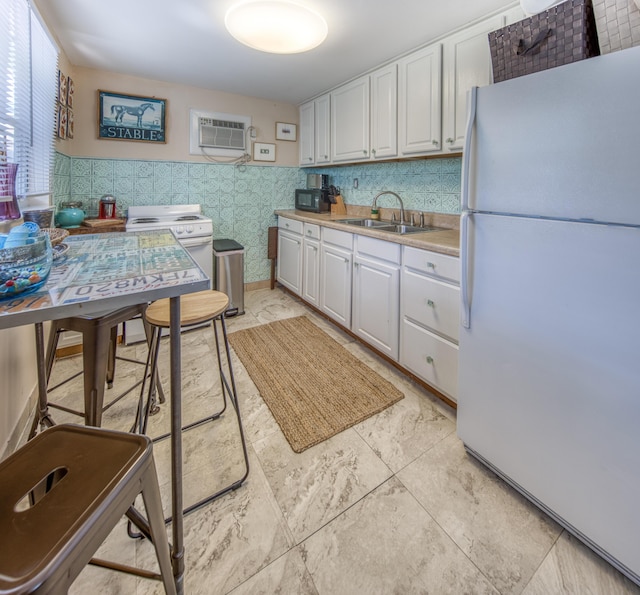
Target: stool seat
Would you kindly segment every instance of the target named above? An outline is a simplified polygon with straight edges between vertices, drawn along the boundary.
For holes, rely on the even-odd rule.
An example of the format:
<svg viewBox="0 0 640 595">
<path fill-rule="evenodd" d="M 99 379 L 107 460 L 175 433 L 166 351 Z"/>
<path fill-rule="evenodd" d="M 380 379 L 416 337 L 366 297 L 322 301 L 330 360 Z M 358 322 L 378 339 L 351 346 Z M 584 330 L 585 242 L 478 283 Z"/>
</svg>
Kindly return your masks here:
<svg viewBox="0 0 640 595">
<path fill-rule="evenodd" d="M 180 326 L 186 327 L 210 321 L 219 316 L 228 309 L 229 299 L 227 295 L 215 290 L 206 290 L 204 291 L 187 294 L 181 297 L 181 315 Z M 148 322 L 156 327 L 169 328 L 170 324 L 170 299 L 161 299 L 151 304 L 146 310 L 145 317 Z"/>
<path fill-rule="evenodd" d="M 138 494 L 142 493 L 149 518 L 149 527 L 167 592 L 175 592 L 171 571 L 171 565 L 150 438 L 140 435 L 66 424 L 61 424 L 41 433 L 0 464 L 0 593 L 65 592 L 122 516 L 126 513 Z"/>
</svg>

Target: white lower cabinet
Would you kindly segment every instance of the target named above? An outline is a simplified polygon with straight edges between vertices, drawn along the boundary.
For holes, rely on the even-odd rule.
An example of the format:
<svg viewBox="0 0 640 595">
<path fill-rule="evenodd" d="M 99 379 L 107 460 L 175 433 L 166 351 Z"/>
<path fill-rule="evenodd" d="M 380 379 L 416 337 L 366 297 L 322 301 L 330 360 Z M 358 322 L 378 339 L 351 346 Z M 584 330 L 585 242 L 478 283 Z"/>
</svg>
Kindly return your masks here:
<svg viewBox="0 0 640 595">
<path fill-rule="evenodd" d="M 453 400 L 457 401 L 457 377 L 459 310 L 459 259 L 449 256 L 405 246 L 403 250 L 403 264 L 401 281 L 400 364 Z"/>
<path fill-rule="evenodd" d="M 353 261 L 353 234 L 323 227 L 322 234 L 320 285 L 321 291 L 320 307 L 323 312 L 347 328 L 351 326 L 352 269 Z"/>
<path fill-rule="evenodd" d="M 382 353 L 397 361 L 399 344 L 400 246 L 396 244 L 363 236 L 356 236 L 356 254 L 354 260 L 354 269 L 351 330 Z"/>
<path fill-rule="evenodd" d="M 278 255 L 277 280 L 295 294 L 302 295 L 302 237 L 303 226 L 302 222 L 281 217 L 279 217 L 278 224 Z"/>
<path fill-rule="evenodd" d="M 305 223 L 304 228 L 303 251 L 302 286 L 302 298 L 315 307 L 320 307 L 320 262 L 321 258 L 320 245 L 320 229 L 318 225 Z"/>
</svg>

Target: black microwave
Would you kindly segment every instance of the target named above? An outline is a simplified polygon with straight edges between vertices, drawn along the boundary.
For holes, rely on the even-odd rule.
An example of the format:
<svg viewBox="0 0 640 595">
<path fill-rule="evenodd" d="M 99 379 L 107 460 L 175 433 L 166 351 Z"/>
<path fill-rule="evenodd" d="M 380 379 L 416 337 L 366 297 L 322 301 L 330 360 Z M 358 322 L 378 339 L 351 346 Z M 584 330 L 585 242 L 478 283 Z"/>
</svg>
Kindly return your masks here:
<svg viewBox="0 0 640 595">
<path fill-rule="evenodd" d="M 328 192 L 326 189 L 296 189 L 295 194 L 295 208 L 299 210 L 308 211 L 317 213 L 329 211 L 330 207 Z"/>
</svg>

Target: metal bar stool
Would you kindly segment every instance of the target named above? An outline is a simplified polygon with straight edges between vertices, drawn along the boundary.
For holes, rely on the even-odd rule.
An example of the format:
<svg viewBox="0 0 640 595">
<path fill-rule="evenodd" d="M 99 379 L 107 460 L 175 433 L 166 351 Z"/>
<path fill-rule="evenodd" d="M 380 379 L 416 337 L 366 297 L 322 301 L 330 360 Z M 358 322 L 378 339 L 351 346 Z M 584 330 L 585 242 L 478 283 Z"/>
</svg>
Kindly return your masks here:
<svg viewBox="0 0 640 595">
<path fill-rule="evenodd" d="M 66 424 L 61 424 L 42 432 L 0 464 L 0 594 L 33 593 L 65 593 L 86 564 L 90 563 L 162 581 L 166 592 L 172 594 L 176 592 L 151 442 L 149 438 L 141 435 Z M 154 545 L 161 574 L 91 558 L 100 545 L 125 514 Z M 148 522 L 131 506 L 140 493 L 143 499 Z"/>
<path fill-rule="evenodd" d="M 218 368 L 223 399 L 222 410 L 183 427 L 184 431 L 218 419 L 226 409 L 228 397 L 235 412 L 243 453 L 245 470 L 240 478 L 209 496 L 186 508 L 184 514 L 188 513 L 242 485 L 249 473 L 249 461 L 241 419 L 225 321 L 225 313 L 229 304 L 229 297 L 219 291 L 207 290 L 182 296 L 180 323 L 181 327 L 188 327 L 211 321 L 214 332 Z M 170 299 L 163 299 L 152 303 L 146 310 L 144 316 L 152 330 L 149 352 L 151 359 L 151 371 L 144 378 L 156 378 L 161 332 L 161 328 L 168 328 L 170 324 Z M 148 413 L 153 404 L 153 394 L 150 390 L 145 407 L 140 406 L 140 410 L 144 409 L 138 428 L 142 433 L 146 432 L 146 421 Z M 228 373 L 228 378 L 224 371 L 218 326 L 220 326 Z M 165 434 L 154 439 L 156 441 L 167 438 L 170 434 Z M 181 477 L 176 480 L 181 482 Z"/>
<path fill-rule="evenodd" d="M 64 330 L 76 331 L 82 333 L 83 347 L 83 370 L 48 390 L 53 390 L 84 372 L 84 412 L 74 410 L 49 401 L 39 404 L 38 412 L 31 428 L 30 437 L 35 435 L 39 422 L 45 421 L 47 426 L 54 425 L 49 414 L 46 420 L 42 420 L 41 410 L 53 407 L 83 417 L 86 425 L 101 426 L 103 412 L 119 401 L 133 390 L 142 384 L 143 380 L 137 382 L 104 406 L 105 383 L 110 389 L 114 382 L 116 359 L 127 359 L 116 356 L 117 328 L 119 324 L 143 314 L 147 307 L 145 303 L 89 316 L 77 316 L 53 321 L 49 338 L 46 356 L 46 380 L 47 386 L 52 371 L 60 332 Z M 160 394 L 160 403 L 165 400 L 158 382 L 153 382 L 153 389 L 157 386 Z M 144 365 L 146 363 L 135 360 L 127 360 Z"/>
</svg>

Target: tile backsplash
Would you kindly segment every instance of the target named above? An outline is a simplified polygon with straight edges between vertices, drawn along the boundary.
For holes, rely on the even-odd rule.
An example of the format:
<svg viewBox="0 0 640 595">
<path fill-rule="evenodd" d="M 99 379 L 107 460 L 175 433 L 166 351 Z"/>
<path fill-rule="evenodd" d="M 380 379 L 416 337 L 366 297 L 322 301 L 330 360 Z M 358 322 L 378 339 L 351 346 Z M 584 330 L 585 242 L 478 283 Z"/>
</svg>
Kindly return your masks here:
<svg viewBox="0 0 640 595">
<path fill-rule="evenodd" d="M 215 239 L 232 238 L 245 246 L 245 283 L 267 280 L 270 275 L 270 264 L 267 258 L 268 227 L 276 224 L 274 210 L 294 208 L 294 189 L 306 187 L 306 173 L 329 173 L 330 184 L 340 187 L 346 204 L 370 206 L 376 193 L 385 190 L 393 190 L 402 197 L 406 209 L 410 209 L 457 214 L 460 209 L 460 158 L 454 158 L 357 165 L 306 170 L 294 167 L 240 166 L 164 161 L 118 160 L 71 157 L 57 152 L 54 173 L 54 202 L 56 206 L 67 200 L 80 200 L 89 217 L 96 216 L 99 198 L 105 194 L 113 194 L 117 200 L 119 214 L 126 217 L 126 209 L 131 205 L 176 204 L 201 204 L 205 214 L 213 219 Z M 387 206 L 385 199 L 380 199 L 380 206 Z M 354 179 L 359 181 L 354 189 Z"/>
</svg>

